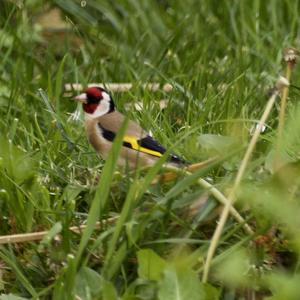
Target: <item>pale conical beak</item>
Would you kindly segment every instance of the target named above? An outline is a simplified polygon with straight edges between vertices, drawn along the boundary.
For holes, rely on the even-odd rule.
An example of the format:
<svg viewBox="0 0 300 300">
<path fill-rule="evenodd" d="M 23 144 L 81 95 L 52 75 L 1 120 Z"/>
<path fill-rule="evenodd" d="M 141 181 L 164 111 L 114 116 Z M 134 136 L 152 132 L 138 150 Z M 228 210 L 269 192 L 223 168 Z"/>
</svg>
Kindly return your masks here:
<svg viewBox="0 0 300 300">
<path fill-rule="evenodd" d="M 79 102 L 83 103 L 87 103 L 87 95 L 86 93 L 82 93 L 82 94 L 75 96 L 73 99 Z"/>
</svg>

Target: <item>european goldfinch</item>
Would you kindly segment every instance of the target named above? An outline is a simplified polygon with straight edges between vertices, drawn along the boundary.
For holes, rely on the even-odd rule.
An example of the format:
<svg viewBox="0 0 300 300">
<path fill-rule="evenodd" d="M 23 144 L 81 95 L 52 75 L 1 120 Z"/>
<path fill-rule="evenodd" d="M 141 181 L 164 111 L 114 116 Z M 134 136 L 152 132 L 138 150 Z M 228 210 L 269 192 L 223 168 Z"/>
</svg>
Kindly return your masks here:
<svg viewBox="0 0 300 300">
<path fill-rule="evenodd" d="M 85 125 L 87 136 L 89 141 L 102 158 L 106 159 L 111 148 L 112 144 L 117 132 L 121 127 L 124 121 L 125 116 L 116 110 L 114 102 L 110 94 L 105 89 L 98 87 L 90 87 L 83 93 L 75 97 L 74 99 L 83 103 L 83 109 L 85 113 Z M 136 123 L 130 120 L 127 127 L 123 140 L 123 144 L 119 155 L 118 164 L 121 166 L 127 166 L 131 169 L 135 168 L 138 166 L 148 166 L 154 164 L 156 160 L 164 154 L 166 150 L 163 146 L 156 141 L 144 130 Z M 175 165 L 181 165 L 185 163 L 184 160 L 175 155 L 169 155 L 168 163 Z"/>
</svg>

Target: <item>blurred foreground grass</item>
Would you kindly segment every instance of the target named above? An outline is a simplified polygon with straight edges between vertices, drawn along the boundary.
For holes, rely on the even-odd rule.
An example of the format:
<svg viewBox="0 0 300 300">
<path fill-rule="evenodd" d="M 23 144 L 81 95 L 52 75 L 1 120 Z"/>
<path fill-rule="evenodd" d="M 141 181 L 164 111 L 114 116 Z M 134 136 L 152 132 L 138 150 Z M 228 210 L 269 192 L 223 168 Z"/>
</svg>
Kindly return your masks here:
<svg viewBox="0 0 300 300">
<path fill-rule="evenodd" d="M 281 151 L 284 166 L 274 173 L 273 164 L 277 130 L 278 103 L 268 120 L 266 131 L 262 134 L 238 194 L 237 208 L 254 230 L 256 236 L 249 236 L 233 218 L 228 221 L 214 259 L 208 283 L 200 283 L 211 235 L 215 230 L 219 204 L 197 181 L 201 176 L 226 195 L 229 191 L 254 128 L 264 109 L 267 90 L 273 86 L 279 74 L 283 74 L 282 51 L 287 46 L 299 47 L 299 1 L 185 1 L 123 0 L 75 1 L 67 0 L 45 1 L 0 1 L 0 4 L 0 225 L 0 235 L 50 230 L 47 236 L 40 242 L 9 244 L 0 246 L 0 299 L 103 299 L 107 300 L 218 299 L 267 299 L 271 300 L 300 299 L 299 277 L 300 231 L 299 183 L 300 109 L 298 102 L 299 90 L 290 87 L 286 122 Z M 174 150 L 193 163 L 218 155 L 225 158 L 220 163 L 193 176 L 182 176 L 176 182 L 151 186 L 150 181 L 160 170 L 159 165 L 146 172 L 132 175 L 114 174 L 114 162 L 112 158 L 104 165 L 87 143 L 81 118 L 75 121 L 71 115 L 78 107 L 64 95 L 63 85 L 70 82 L 131 82 L 135 86 L 129 92 L 113 94 L 119 109 L 124 112 L 128 104 L 133 104 L 127 114 L 153 133 L 160 142 Z M 170 83 L 175 87 L 171 93 L 160 91 L 154 93 L 140 88 L 144 82 Z M 69 226 L 87 224 L 87 230 L 79 234 L 68 231 Z M 299 68 L 296 64 L 292 78 L 293 85 L 299 86 Z M 159 99 L 167 100 L 167 106 L 162 111 L 159 106 Z M 135 110 L 134 103 L 143 102 L 143 111 Z M 101 229 L 92 230 L 95 221 L 102 222 Z M 104 223 L 109 217 L 116 217 L 116 222 Z"/>
</svg>

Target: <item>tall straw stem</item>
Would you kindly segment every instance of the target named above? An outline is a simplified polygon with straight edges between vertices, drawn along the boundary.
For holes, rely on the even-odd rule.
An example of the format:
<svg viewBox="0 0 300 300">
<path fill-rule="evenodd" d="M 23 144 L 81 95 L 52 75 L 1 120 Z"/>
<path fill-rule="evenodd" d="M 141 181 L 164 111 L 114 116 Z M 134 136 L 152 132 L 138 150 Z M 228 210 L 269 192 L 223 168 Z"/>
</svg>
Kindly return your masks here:
<svg viewBox="0 0 300 300">
<path fill-rule="evenodd" d="M 289 91 L 289 87 L 287 86 L 283 88 L 280 106 L 279 116 L 277 137 L 276 148 L 275 160 L 274 169 L 276 170 L 280 167 L 281 163 L 281 152 L 283 136 L 284 129 L 285 119 L 286 108 L 288 95 Z M 286 78 L 289 82 L 290 81 L 293 65 L 293 63 L 289 61 L 288 63 L 287 61 Z"/>
<path fill-rule="evenodd" d="M 207 281 L 209 272 L 212 260 L 219 242 L 220 238 L 228 217 L 231 208 L 236 198 L 236 193 L 242 180 L 244 174 L 248 163 L 252 154 L 260 134 L 265 123 L 272 109 L 278 94 L 277 88 L 269 99 L 264 112 L 258 124 L 242 161 L 235 180 L 227 201 L 223 209 L 217 226 L 214 232 L 210 245 L 204 267 L 204 270 L 202 280 L 205 284 Z M 278 85 L 282 85 L 281 81 Z"/>
</svg>

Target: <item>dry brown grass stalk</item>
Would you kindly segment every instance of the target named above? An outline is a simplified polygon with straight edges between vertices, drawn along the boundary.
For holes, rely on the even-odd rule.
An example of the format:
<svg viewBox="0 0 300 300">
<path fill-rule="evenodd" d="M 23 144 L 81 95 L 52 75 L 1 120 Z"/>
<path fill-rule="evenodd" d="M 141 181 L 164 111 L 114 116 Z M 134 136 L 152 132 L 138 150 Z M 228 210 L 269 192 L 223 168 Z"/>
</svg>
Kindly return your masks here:
<svg viewBox="0 0 300 300">
<path fill-rule="evenodd" d="M 174 167 L 169 167 L 170 171 L 163 175 L 157 176 L 152 182 L 152 184 L 155 184 L 163 182 L 167 182 L 175 180 L 179 176 L 186 175 L 190 175 L 194 172 L 211 164 L 217 160 L 217 158 L 213 158 L 208 160 L 198 163 L 191 165 L 185 169 L 181 169 Z M 204 179 L 200 178 L 196 181 L 200 186 L 207 190 L 207 192 L 214 196 L 215 199 L 224 206 L 228 204 L 228 199 L 216 188 Z M 231 204 L 229 211 L 234 218 L 238 221 L 238 223 L 242 224 L 246 232 L 251 236 L 254 232 L 251 227 L 247 224 L 245 220 Z"/>
<path fill-rule="evenodd" d="M 217 226 L 215 230 L 208 250 L 207 257 L 205 262 L 202 280 L 204 283 L 207 282 L 209 272 L 212 260 L 219 242 L 222 232 L 227 220 L 231 208 L 236 199 L 236 193 L 239 187 L 245 172 L 247 166 L 252 154 L 263 127 L 273 107 L 278 94 L 282 90 L 279 90 L 289 85 L 289 83 L 286 79 L 281 77 L 277 83 L 276 88 L 271 96 L 268 101 L 265 109 L 256 128 L 242 161 L 240 166 L 232 188 L 227 199 L 228 200 L 222 212 Z"/>
<path fill-rule="evenodd" d="M 3 244 L 9 244 L 20 243 L 31 242 L 41 240 L 50 232 L 46 230 L 46 231 L 33 232 L 29 233 L 16 234 L 10 235 L 0 236 L 0 245 Z M 118 217 L 113 217 L 96 223 L 95 229 L 99 229 L 105 224 L 112 224 L 116 221 Z M 68 229 L 74 233 L 81 234 L 82 230 L 84 230 L 85 229 L 87 225 L 82 225 L 78 226 L 73 226 Z M 56 236 L 59 237 L 59 235 Z"/>
<path fill-rule="evenodd" d="M 180 172 L 181 171 L 177 172 L 170 171 L 160 175 L 157 175 L 152 182 L 152 186 L 153 185 L 160 183 L 164 183 L 173 181 L 177 179 L 181 175 Z M 217 161 L 217 157 L 213 157 L 204 161 L 189 165 L 182 170 L 185 172 L 190 172 L 192 173 L 204 168 L 208 166 Z"/>
<path fill-rule="evenodd" d="M 281 155 L 282 141 L 284 129 L 287 100 L 289 91 L 289 87 L 288 85 L 284 87 L 283 86 L 282 92 L 280 108 L 279 114 L 278 129 L 278 133 L 276 147 L 274 166 L 274 169 L 277 170 L 281 165 Z M 292 71 L 296 63 L 299 52 L 297 49 L 293 48 L 288 48 L 284 50 L 283 58 L 287 66 L 286 67 L 286 74 L 285 76 L 289 83 L 291 77 Z"/>
<path fill-rule="evenodd" d="M 112 92 L 126 92 L 133 88 L 134 84 L 130 83 L 91 83 L 87 85 L 87 87 L 96 86 L 104 88 Z M 152 91 L 157 91 L 162 90 L 165 92 L 170 92 L 174 89 L 172 85 L 167 83 L 167 84 L 162 85 L 158 83 L 145 83 L 140 85 L 138 86 L 140 86 L 144 89 Z M 66 92 L 77 91 L 81 91 L 86 87 L 81 84 L 75 83 L 68 83 L 66 84 L 65 85 L 65 90 Z"/>
</svg>

